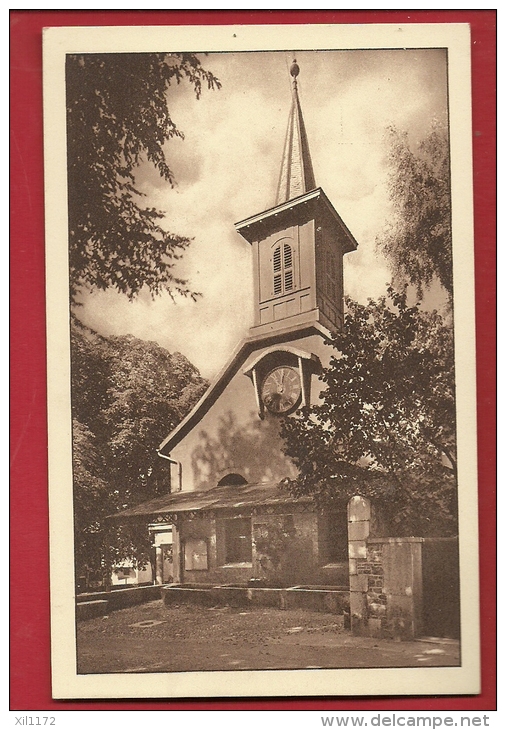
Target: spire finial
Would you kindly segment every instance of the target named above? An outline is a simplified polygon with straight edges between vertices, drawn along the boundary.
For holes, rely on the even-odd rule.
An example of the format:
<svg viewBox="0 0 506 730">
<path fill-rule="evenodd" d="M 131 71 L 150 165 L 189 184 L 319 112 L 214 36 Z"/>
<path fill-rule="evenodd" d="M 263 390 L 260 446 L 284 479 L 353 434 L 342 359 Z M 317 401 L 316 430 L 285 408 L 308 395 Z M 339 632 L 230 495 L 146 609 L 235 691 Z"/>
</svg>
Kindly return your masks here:
<svg viewBox="0 0 506 730">
<path fill-rule="evenodd" d="M 292 93 L 292 105 L 290 113 L 276 198 L 276 205 L 280 204 L 312 190 L 316 187 L 307 137 L 298 93 L 297 80 L 300 70 L 294 53 L 289 75 L 293 78 Z"/>
</svg>

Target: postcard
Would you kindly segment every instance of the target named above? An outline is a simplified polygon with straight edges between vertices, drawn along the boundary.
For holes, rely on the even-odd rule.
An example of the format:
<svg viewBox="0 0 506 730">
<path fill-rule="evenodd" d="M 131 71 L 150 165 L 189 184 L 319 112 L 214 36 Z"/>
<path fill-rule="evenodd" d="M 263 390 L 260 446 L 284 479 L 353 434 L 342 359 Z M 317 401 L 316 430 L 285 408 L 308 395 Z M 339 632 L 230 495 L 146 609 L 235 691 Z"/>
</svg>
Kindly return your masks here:
<svg viewBox="0 0 506 730">
<path fill-rule="evenodd" d="M 44 89 L 52 670 L 53 698 L 189 698 L 477 694 L 480 688 L 470 37 L 466 24 L 46 28 L 44 32 Z"/>
</svg>

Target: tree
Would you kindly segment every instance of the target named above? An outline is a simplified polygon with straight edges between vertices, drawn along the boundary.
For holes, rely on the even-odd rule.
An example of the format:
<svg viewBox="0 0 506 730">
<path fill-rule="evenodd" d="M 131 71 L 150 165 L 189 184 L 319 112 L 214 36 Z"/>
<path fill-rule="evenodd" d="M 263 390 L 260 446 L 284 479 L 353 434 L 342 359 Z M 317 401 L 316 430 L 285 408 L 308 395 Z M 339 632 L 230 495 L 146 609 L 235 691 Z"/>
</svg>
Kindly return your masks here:
<svg viewBox="0 0 506 730">
<path fill-rule="evenodd" d="M 407 134 L 390 127 L 388 132 L 389 155 L 388 153 L 391 216 L 382 234 L 377 237 L 376 244 L 391 265 L 395 284 L 400 288 L 406 283 L 416 286 L 417 296 L 421 298 L 424 289 L 437 279 L 451 300 L 453 289 L 449 148 L 447 136 L 441 126 L 434 125 L 431 131 L 414 152 L 410 147 Z"/>
<path fill-rule="evenodd" d="M 146 525 L 124 525 L 112 528 L 106 537 L 105 518 L 117 511 L 130 507 L 167 492 L 167 465 L 156 455 L 156 449 L 168 431 L 175 427 L 202 395 L 207 385 L 194 366 L 180 353 L 170 353 L 155 343 L 142 341 L 131 336 L 117 337 L 103 337 L 73 319 L 72 325 L 72 372 L 73 452 L 76 567 L 78 576 L 103 568 L 106 548 L 116 562 L 126 558 L 142 564 L 150 556 Z"/>
<path fill-rule="evenodd" d="M 335 335 L 332 343 L 333 355 L 322 376 L 325 387 L 321 403 L 285 420 L 282 426 L 286 454 L 291 457 L 300 472 L 298 478 L 287 484 L 295 496 L 311 494 L 319 505 L 328 505 L 357 494 L 381 500 L 398 535 L 434 535 L 455 534 L 457 518 L 456 489 L 456 461 L 453 334 L 451 329 L 436 312 L 424 312 L 419 304 L 408 306 L 406 292 L 399 294 L 389 287 L 388 296 L 364 305 L 348 300 L 344 331 Z"/>
<path fill-rule="evenodd" d="M 164 213 L 141 205 L 142 194 L 136 184 L 136 171 L 141 162 L 149 162 L 165 180 L 174 185 L 174 176 L 166 158 L 164 143 L 174 137 L 184 138 L 169 113 L 167 88 L 186 79 L 199 99 L 204 85 L 211 89 L 221 86 L 211 72 L 205 70 L 196 56 L 190 53 L 68 54 L 66 62 L 68 185 L 69 233 L 69 259 L 71 296 L 74 301 L 83 289 L 105 289 L 111 286 L 133 299 L 145 285 L 154 296 L 164 290 L 185 295 L 191 294 L 186 282 L 174 275 L 174 265 L 191 241 L 187 238 L 166 232 L 160 222 Z"/>
<path fill-rule="evenodd" d="M 76 568 L 76 577 L 81 580 L 84 576 L 84 583 L 88 584 L 89 576 L 101 571 L 103 567 L 103 557 L 105 553 L 103 524 L 104 518 L 114 510 L 108 485 L 106 479 L 106 451 L 90 429 L 74 418 L 73 423 L 73 470 L 74 492 L 74 556 Z"/>
</svg>

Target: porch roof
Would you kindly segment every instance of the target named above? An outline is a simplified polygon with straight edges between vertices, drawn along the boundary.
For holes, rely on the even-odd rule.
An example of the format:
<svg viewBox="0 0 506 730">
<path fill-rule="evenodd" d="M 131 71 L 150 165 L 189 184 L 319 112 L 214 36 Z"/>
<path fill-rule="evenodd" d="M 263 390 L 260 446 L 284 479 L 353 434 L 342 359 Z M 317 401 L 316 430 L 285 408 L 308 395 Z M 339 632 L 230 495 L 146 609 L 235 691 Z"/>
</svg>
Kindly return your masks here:
<svg viewBox="0 0 506 730">
<path fill-rule="evenodd" d="M 232 509 L 247 508 L 264 505 L 271 506 L 286 504 L 303 504 L 311 501 L 309 497 L 295 498 L 291 496 L 289 492 L 279 487 L 278 483 L 265 482 L 251 484 L 219 486 L 203 491 L 194 491 L 171 493 L 109 516 L 109 518 L 116 520 L 139 517 L 155 517 L 168 514 L 178 514 L 188 512 L 203 512 L 220 509 Z"/>
</svg>

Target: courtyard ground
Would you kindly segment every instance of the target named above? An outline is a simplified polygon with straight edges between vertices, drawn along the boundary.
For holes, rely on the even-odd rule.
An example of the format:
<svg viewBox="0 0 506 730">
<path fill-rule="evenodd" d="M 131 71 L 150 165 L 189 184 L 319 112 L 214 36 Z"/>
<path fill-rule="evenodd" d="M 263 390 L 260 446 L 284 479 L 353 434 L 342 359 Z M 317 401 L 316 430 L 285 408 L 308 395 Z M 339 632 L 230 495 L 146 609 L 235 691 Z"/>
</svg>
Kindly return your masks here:
<svg viewBox="0 0 506 730">
<path fill-rule="evenodd" d="M 77 630 L 78 674 L 206 671 L 217 670 L 389 667 L 428 666 L 459 666 L 459 643 L 452 640 L 426 638 L 422 641 L 406 642 L 355 637 L 343 628 L 341 616 L 292 609 L 284 611 L 267 608 L 208 608 L 200 606 L 175 606 L 168 608 L 159 600 L 113 612 L 108 616 L 78 622 Z"/>
</svg>

